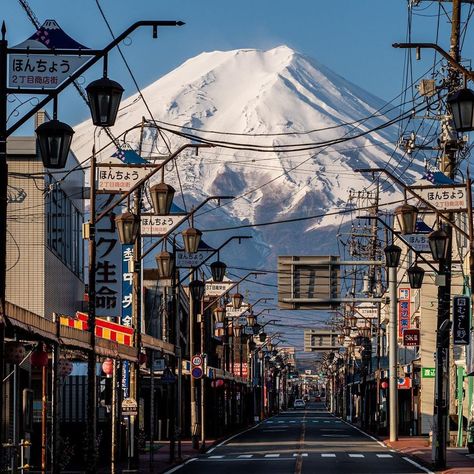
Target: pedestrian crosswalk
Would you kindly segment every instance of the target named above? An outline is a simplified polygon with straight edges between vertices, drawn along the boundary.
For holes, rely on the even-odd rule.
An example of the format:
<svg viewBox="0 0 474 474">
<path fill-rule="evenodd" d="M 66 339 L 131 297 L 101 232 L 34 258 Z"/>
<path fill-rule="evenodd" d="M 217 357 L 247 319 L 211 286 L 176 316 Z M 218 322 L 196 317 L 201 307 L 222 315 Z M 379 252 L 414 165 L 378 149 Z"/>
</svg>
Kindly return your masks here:
<svg viewBox="0 0 474 474">
<path fill-rule="evenodd" d="M 229 460 L 234 459 L 239 460 L 237 459 L 245 460 L 243 459 L 254 460 L 261 459 L 284 458 L 289 456 L 296 457 L 316 457 L 326 459 L 331 459 L 335 458 L 340 459 L 346 458 L 357 459 L 369 459 L 375 457 L 379 459 L 390 459 L 394 457 L 392 454 L 371 452 L 363 453 L 349 453 L 345 452 L 327 453 L 319 453 L 298 452 L 294 453 L 269 453 L 247 454 L 237 454 L 202 456 L 201 459 L 213 459 L 217 460 L 224 459 Z"/>
<path fill-rule="evenodd" d="M 269 420 L 265 421 L 265 424 L 282 424 L 293 423 L 291 424 L 298 423 L 321 423 L 330 424 L 328 423 L 342 424 L 342 421 L 336 420 L 307 420 L 301 419 L 299 420 Z"/>
</svg>

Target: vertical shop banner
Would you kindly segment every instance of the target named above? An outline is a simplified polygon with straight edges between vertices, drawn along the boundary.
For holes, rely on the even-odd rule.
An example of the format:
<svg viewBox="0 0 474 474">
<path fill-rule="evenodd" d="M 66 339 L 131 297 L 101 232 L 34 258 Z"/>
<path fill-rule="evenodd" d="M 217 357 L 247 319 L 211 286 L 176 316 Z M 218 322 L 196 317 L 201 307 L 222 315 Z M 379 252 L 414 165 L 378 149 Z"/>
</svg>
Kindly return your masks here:
<svg viewBox="0 0 474 474">
<path fill-rule="evenodd" d="M 125 326 L 132 327 L 133 296 L 133 272 L 130 272 L 130 265 L 133 261 L 134 245 L 122 245 L 122 303 L 121 324 Z M 129 397 L 129 362 L 124 360 L 122 370 L 122 388 L 124 397 Z"/>
<path fill-rule="evenodd" d="M 410 288 L 399 288 L 398 301 L 398 338 L 400 343 L 403 339 L 403 331 L 406 329 L 410 329 L 411 323 L 411 303 L 410 299 L 411 295 L 411 291 Z"/>
<path fill-rule="evenodd" d="M 96 316 L 101 317 L 114 317 L 117 321 L 120 316 L 120 303 L 122 295 L 121 278 L 121 247 L 116 230 L 115 219 L 115 213 L 111 213 L 97 223 L 96 228 Z M 115 197 L 112 195 L 98 195 L 96 203 L 96 213 L 99 214 L 108 207 Z"/>
<path fill-rule="evenodd" d="M 454 344 L 461 345 L 466 345 L 470 344 L 470 297 L 466 296 L 455 296 L 453 299 L 453 332 Z"/>
</svg>

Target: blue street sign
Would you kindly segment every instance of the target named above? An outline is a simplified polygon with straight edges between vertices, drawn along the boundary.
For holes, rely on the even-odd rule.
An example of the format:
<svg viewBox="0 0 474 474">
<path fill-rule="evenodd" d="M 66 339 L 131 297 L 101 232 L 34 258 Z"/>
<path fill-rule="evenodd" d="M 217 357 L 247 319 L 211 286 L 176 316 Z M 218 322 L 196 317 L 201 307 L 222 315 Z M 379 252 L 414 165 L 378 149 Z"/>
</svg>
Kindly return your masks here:
<svg viewBox="0 0 474 474">
<path fill-rule="evenodd" d="M 203 374 L 203 372 L 202 367 L 198 366 L 194 366 L 191 372 L 192 377 L 197 379 L 202 378 Z"/>
</svg>

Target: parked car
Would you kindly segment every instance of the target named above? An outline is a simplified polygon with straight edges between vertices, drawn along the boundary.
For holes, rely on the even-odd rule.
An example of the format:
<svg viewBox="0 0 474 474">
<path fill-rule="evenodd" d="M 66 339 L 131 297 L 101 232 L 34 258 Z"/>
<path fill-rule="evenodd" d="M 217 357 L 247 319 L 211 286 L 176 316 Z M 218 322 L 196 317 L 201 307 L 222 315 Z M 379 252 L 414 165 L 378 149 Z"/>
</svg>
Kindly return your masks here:
<svg viewBox="0 0 474 474">
<path fill-rule="evenodd" d="M 306 405 L 304 401 L 305 400 L 300 399 L 296 399 L 294 402 L 293 407 L 295 409 L 304 409 Z"/>
</svg>

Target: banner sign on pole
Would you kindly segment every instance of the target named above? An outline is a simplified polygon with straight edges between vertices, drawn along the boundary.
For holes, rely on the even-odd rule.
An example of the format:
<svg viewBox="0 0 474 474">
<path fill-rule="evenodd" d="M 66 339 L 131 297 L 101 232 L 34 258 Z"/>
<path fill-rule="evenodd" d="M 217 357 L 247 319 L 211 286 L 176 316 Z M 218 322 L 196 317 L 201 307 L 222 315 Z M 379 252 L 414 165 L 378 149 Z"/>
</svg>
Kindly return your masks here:
<svg viewBox="0 0 474 474">
<path fill-rule="evenodd" d="M 239 309 L 234 309 L 232 305 L 233 304 L 230 304 L 226 306 L 226 317 L 229 318 L 234 318 L 238 317 L 249 309 L 249 304 L 245 303 L 243 303 Z"/>
<path fill-rule="evenodd" d="M 46 20 L 36 32 L 26 40 L 11 49 L 51 50 L 51 54 L 20 54 L 13 51 L 9 54 L 8 73 L 8 81 L 9 87 L 48 90 L 54 90 L 82 66 L 93 57 L 87 53 L 88 48 L 77 42 L 65 33 L 55 20 Z M 54 53 L 55 48 L 81 52 L 81 55 L 58 55 Z"/>
<path fill-rule="evenodd" d="M 468 345 L 470 342 L 470 297 L 466 296 L 455 296 L 453 299 L 453 330 L 454 344 L 461 345 Z"/>
<path fill-rule="evenodd" d="M 205 296 L 216 297 L 220 296 L 229 290 L 234 284 L 234 282 L 230 281 L 217 282 L 209 281 L 205 285 Z"/>
<path fill-rule="evenodd" d="M 215 252 L 214 248 L 209 250 L 200 250 L 195 253 L 189 253 L 180 250 L 176 252 L 176 268 L 190 268 L 197 267 L 205 260 Z"/>
<path fill-rule="evenodd" d="M 361 303 L 355 306 L 356 314 L 356 316 L 361 316 L 364 320 L 367 319 L 377 319 L 378 315 L 378 308 L 376 304 L 372 303 Z"/>
<path fill-rule="evenodd" d="M 420 187 L 416 186 L 410 188 L 419 195 L 424 200 L 439 210 L 450 212 L 456 212 L 467 209 L 467 200 L 466 189 L 464 185 L 440 185 L 436 186 L 424 186 Z"/>
<path fill-rule="evenodd" d="M 410 299 L 411 295 L 411 288 L 399 288 L 398 303 L 398 335 L 399 341 L 403 341 L 403 333 L 405 329 L 410 329 L 411 321 L 411 303 Z"/>
<path fill-rule="evenodd" d="M 160 216 L 156 215 L 143 213 L 141 216 L 141 236 L 162 236 L 166 234 L 181 222 L 185 220 L 185 215 L 178 214 L 172 215 L 164 215 Z"/>
<path fill-rule="evenodd" d="M 429 253 L 431 252 L 428 238 L 428 234 L 415 233 L 413 234 L 402 234 L 399 236 L 417 252 L 425 253 Z"/>
<path fill-rule="evenodd" d="M 97 170 L 97 188 L 98 192 L 112 193 L 116 194 L 128 191 L 140 181 L 148 176 L 151 172 L 153 168 L 149 166 L 114 164 L 97 164 Z"/>
</svg>

